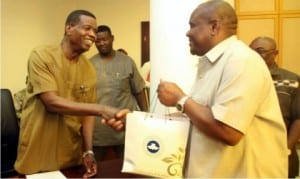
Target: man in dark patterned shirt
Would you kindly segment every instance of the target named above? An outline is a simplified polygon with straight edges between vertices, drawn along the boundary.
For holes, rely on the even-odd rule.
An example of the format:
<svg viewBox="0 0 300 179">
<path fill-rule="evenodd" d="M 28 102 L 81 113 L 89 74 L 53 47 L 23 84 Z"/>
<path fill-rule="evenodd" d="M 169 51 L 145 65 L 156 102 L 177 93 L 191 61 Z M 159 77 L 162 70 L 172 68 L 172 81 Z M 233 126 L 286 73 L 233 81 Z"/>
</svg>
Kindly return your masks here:
<svg viewBox="0 0 300 179">
<path fill-rule="evenodd" d="M 299 162 L 296 150 L 296 145 L 299 140 L 300 136 L 300 85 L 299 87 L 300 80 L 300 76 L 296 74 L 285 69 L 279 68 L 275 61 L 275 58 L 278 54 L 275 41 L 271 38 L 267 37 L 257 37 L 251 42 L 250 47 L 261 55 L 261 56 L 265 61 L 271 73 L 277 93 L 279 100 L 281 111 L 287 128 L 288 134 L 288 146 L 292 153 L 289 156 L 289 178 L 294 178 L 298 176 L 299 170 Z"/>
</svg>

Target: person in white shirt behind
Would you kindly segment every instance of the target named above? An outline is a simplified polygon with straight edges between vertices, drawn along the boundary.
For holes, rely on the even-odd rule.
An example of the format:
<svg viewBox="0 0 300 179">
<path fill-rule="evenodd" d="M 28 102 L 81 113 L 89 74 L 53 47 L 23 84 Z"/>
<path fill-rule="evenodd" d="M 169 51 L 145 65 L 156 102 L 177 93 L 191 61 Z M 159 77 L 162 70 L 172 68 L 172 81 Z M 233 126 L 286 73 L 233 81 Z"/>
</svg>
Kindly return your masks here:
<svg viewBox="0 0 300 179">
<path fill-rule="evenodd" d="M 143 64 L 141 69 L 140 72 L 142 76 L 146 83 L 147 87 L 150 87 L 150 66 L 151 68 L 150 64 L 150 60 L 148 61 Z"/>
</svg>

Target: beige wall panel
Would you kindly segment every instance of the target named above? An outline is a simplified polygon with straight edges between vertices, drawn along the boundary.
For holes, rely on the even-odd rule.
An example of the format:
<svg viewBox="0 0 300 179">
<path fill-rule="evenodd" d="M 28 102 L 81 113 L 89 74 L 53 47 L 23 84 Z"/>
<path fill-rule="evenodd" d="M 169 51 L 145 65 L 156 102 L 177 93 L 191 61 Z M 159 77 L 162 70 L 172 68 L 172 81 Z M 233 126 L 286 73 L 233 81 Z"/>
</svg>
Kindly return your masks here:
<svg viewBox="0 0 300 179">
<path fill-rule="evenodd" d="M 252 12 L 250 13 L 257 12 L 274 12 L 276 9 L 276 1 L 274 0 L 236 0 L 236 2 L 238 13 L 245 13 Z"/>
<path fill-rule="evenodd" d="M 27 59 L 32 48 L 44 44 L 58 44 L 61 40 L 63 36 L 65 19 L 69 12 L 75 9 L 86 9 L 94 13 L 97 17 L 98 24 L 103 23 L 110 25 L 116 38 L 114 44 L 116 49 L 122 47 L 126 49 L 136 62 L 140 67 L 140 21 L 145 21 L 149 20 L 149 0 L 63 0 L 52 0 L 48 1 L 42 0 L 1 0 L 1 77 L 1 87 L 11 89 L 13 93 L 25 87 L 25 79 L 27 72 Z M 85 53 L 88 57 L 96 53 L 96 48 L 92 47 L 90 52 Z"/>
<path fill-rule="evenodd" d="M 300 0 L 283 0 L 279 1 L 283 4 L 281 4 L 282 11 L 297 11 L 299 14 L 300 10 Z"/>
<path fill-rule="evenodd" d="M 20 0 L 2 0 L 1 17 L 2 23 L 1 32 L 2 36 L 1 41 L 2 45 L 1 50 L 2 50 L 1 57 L 1 88 L 8 88 L 15 92 L 25 87 L 25 83 L 27 71 L 27 60 L 32 48 L 44 44 L 59 43 L 62 38 L 64 31 L 64 23 L 66 15 L 77 5 L 71 0 L 66 0 L 61 3 L 57 0 L 53 1 L 33 0 L 28 0 L 24 1 Z"/>
<path fill-rule="evenodd" d="M 115 38 L 114 43 L 114 49 L 124 48 L 128 53 L 135 61 L 138 67 L 142 66 L 141 65 L 141 32 L 140 21 L 149 21 L 150 11 L 150 6 L 149 0 L 93 0 L 83 0 L 85 1 L 78 0 L 78 6 L 89 10 L 93 12 L 97 17 L 97 24 L 104 24 L 110 26 Z M 97 53 L 95 46 L 85 54 L 89 57 Z"/>
<path fill-rule="evenodd" d="M 276 24 L 275 19 L 239 19 L 238 35 L 240 39 L 244 41 L 247 44 L 249 44 L 255 37 L 260 36 L 267 36 L 275 38 L 275 28 Z"/>
<path fill-rule="evenodd" d="M 282 50 L 281 56 L 282 62 L 282 67 L 290 70 L 299 74 L 300 74 L 300 55 L 299 51 L 300 43 L 300 34 L 299 36 L 300 28 L 300 16 L 296 17 L 285 17 L 281 19 L 282 21 L 282 40 L 281 38 L 282 44 L 281 46 Z"/>
</svg>

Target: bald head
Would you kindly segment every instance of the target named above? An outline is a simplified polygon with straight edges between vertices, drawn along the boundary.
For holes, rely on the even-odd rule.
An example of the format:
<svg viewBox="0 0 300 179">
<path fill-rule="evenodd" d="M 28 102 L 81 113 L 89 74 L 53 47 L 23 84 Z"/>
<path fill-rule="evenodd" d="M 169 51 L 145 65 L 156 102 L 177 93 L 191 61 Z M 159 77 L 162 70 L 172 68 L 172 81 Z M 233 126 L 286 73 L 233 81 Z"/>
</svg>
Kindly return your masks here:
<svg viewBox="0 0 300 179">
<path fill-rule="evenodd" d="M 275 39 L 273 39 L 269 37 L 259 37 L 255 38 L 250 44 L 251 49 L 253 46 L 253 48 L 256 47 L 262 47 L 272 49 L 276 49 L 276 44 L 274 40 Z"/>
<path fill-rule="evenodd" d="M 250 44 L 250 48 L 251 48 L 257 52 L 257 53 L 261 55 L 261 56 L 264 60 L 269 68 L 271 68 L 275 63 L 275 59 L 278 53 L 277 46 L 276 48 L 276 43 L 273 38 L 267 37 L 256 37 Z"/>
<path fill-rule="evenodd" d="M 190 28 L 186 35 L 189 37 L 190 45 L 190 49 L 191 53 L 197 55 L 202 56 L 219 43 L 231 36 L 236 34 L 237 24 L 237 17 L 235 12 L 231 5 L 226 2 L 222 0 L 210 0 L 212 1 L 205 2 L 201 4 L 195 9 L 191 15 L 189 23 L 190 24 Z"/>
<path fill-rule="evenodd" d="M 224 32 L 226 32 L 228 36 L 236 34 L 238 20 L 235 12 L 233 8 L 230 4 L 225 1 L 221 0 L 213 0 L 205 2 L 199 5 L 194 12 L 196 14 L 202 18 L 206 19 L 208 22 L 216 20 L 220 23 L 223 27 Z"/>
</svg>

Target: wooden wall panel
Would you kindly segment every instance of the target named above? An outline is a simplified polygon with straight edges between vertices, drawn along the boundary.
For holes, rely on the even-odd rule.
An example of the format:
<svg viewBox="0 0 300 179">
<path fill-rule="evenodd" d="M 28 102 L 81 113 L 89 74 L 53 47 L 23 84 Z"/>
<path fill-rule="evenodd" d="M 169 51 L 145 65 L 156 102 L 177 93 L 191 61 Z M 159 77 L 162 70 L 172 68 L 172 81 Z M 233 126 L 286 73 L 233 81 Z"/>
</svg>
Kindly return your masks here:
<svg viewBox="0 0 300 179">
<path fill-rule="evenodd" d="M 295 15 L 293 16 L 281 16 L 280 21 L 281 26 L 280 37 L 280 45 L 282 45 L 278 48 L 281 49 L 281 53 L 279 53 L 280 57 L 278 58 L 283 59 L 281 65 L 285 68 L 297 73 L 300 74 L 300 51 L 299 53 L 300 45 L 300 34 L 299 36 L 300 30 L 300 15 Z"/>
<path fill-rule="evenodd" d="M 238 14 L 242 15 L 253 14 L 269 14 L 276 13 L 278 10 L 278 5 L 277 1 L 273 0 L 236 0 L 236 5 L 235 3 L 236 9 Z"/>
<path fill-rule="evenodd" d="M 278 25 L 277 21 L 278 22 L 276 17 L 272 17 L 261 19 L 263 18 L 248 17 L 244 17 L 239 19 L 238 35 L 240 39 L 242 39 L 245 43 L 249 44 L 255 37 L 260 36 L 267 36 L 272 37 L 277 40 L 278 38 L 276 34 L 278 34 L 277 33 L 276 29 Z"/>
<path fill-rule="evenodd" d="M 280 0 L 280 7 L 281 13 L 300 13 L 300 0 Z"/>
<path fill-rule="evenodd" d="M 300 41 L 300 0 L 235 0 L 236 11 L 238 15 L 239 21 L 238 35 L 241 40 L 248 44 L 257 36 L 266 36 L 273 37 L 277 43 L 279 54 L 276 60 L 279 66 L 300 74 L 300 55 L 299 51 Z"/>
</svg>

